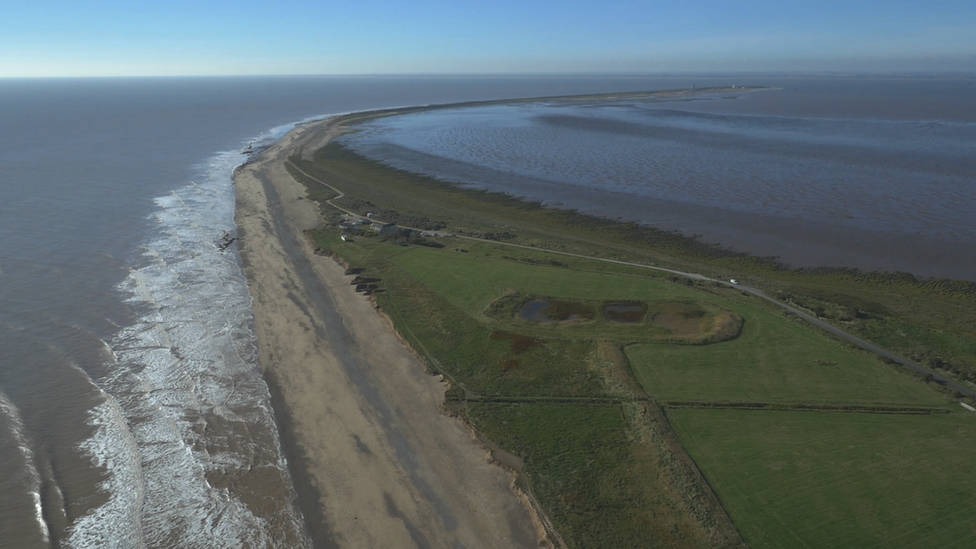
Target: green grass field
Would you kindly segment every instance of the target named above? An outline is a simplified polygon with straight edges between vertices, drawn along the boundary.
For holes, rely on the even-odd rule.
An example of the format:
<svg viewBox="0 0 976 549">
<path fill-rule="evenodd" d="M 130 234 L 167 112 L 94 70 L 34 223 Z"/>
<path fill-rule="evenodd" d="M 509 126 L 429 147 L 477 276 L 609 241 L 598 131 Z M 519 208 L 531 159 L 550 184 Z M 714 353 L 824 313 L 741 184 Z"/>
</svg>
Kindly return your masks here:
<svg viewBox="0 0 976 549">
<path fill-rule="evenodd" d="M 533 490 L 547 505 L 548 514 L 561 532 L 568 546 L 575 548 L 644 548 L 692 546 L 695 540 L 706 542 L 694 534 L 700 529 L 658 464 L 661 456 L 653 446 L 642 442 L 626 406 L 569 406 L 565 404 L 524 404 L 518 405 L 472 404 L 469 416 L 475 426 L 502 446 L 510 449 L 525 459 L 525 472 L 531 477 Z"/>
<path fill-rule="evenodd" d="M 316 153 L 314 162 L 293 158 L 294 163 L 310 173 L 351 194 L 344 204 L 358 210 L 380 212 L 382 217 L 409 226 L 441 225 L 468 235 L 492 235 L 506 241 L 593 256 L 669 266 L 725 278 L 734 277 L 824 316 L 884 347 L 956 377 L 976 382 L 976 283 L 941 279 L 921 280 L 906 273 L 865 273 L 844 269 L 789 269 L 768 259 L 732 253 L 674 233 L 587 216 L 572 211 L 550 210 L 503 195 L 453 187 L 443 182 L 395 170 L 359 156 L 334 142 Z M 519 255 L 511 249 L 500 251 L 500 255 Z M 560 262 L 572 264 L 575 260 L 558 256 Z M 357 114 L 350 119 L 361 120 L 365 117 Z"/>
<path fill-rule="evenodd" d="M 448 376 L 463 391 L 453 392 L 448 407 L 464 417 L 491 440 L 522 458 L 533 489 L 568 547 L 651 547 L 688 546 L 737 547 L 737 535 L 664 422 L 637 420 L 650 412 L 638 412 L 651 402 L 636 402 L 615 377 L 619 375 L 607 362 L 593 333 L 534 330 L 530 322 L 517 325 L 483 314 L 489 305 L 512 290 L 545 292 L 577 299 L 622 299 L 636 294 L 648 299 L 700 297 L 695 290 L 656 277 L 542 266 L 537 264 L 458 252 L 450 248 L 404 247 L 363 237 L 344 244 L 332 233 L 312 233 L 319 246 L 337 251 L 351 265 L 365 268 L 367 276 L 378 278 L 384 291 L 374 297 L 410 344 L 426 357 L 431 368 Z M 520 256 L 536 260 L 542 254 L 529 252 Z"/>
<path fill-rule="evenodd" d="M 752 547 L 961 547 L 974 538 L 973 481 L 966 480 L 976 419 L 941 391 L 866 352 L 857 351 L 761 301 L 730 288 L 690 282 L 643 269 L 456 238 L 439 238 L 406 247 L 367 236 L 342 243 L 334 228 L 311 233 L 317 244 L 381 281 L 377 302 L 433 371 L 445 374 L 454 383 L 445 406 L 471 422 L 483 435 L 522 458 L 531 488 L 569 547 L 740 546 L 728 515 Z M 567 212 L 555 212 L 489 192 L 467 191 L 380 166 L 332 145 L 301 166 L 348 193 L 343 205 L 409 226 L 442 225 L 453 232 L 607 258 L 662 264 L 714 275 L 730 267 L 768 278 L 757 284 L 808 310 L 822 308 L 825 317 L 845 322 L 845 328 L 929 358 L 942 343 L 945 356 L 976 357 L 976 339 L 967 332 L 972 310 L 949 320 L 962 305 L 973 301 L 969 286 L 837 271 L 787 271 L 758 259 L 725 254 L 670 236 Z M 661 338 L 667 330 L 645 318 L 640 325 L 613 325 L 598 316 L 576 324 L 540 324 L 518 319 L 515 309 L 528 298 L 553 298 L 597 308 L 604 302 L 641 302 L 651 311 L 729 313 L 742 320 L 738 337 L 702 345 Z M 765 403 L 782 409 L 793 405 L 928 410 L 932 415 L 670 408 L 664 413 L 647 395 L 667 406 L 703 406 Z"/>
<path fill-rule="evenodd" d="M 663 401 L 794 402 L 912 404 L 938 406 L 947 404 L 947 399 L 902 369 L 885 364 L 870 354 L 852 350 L 800 324 L 788 321 L 779 315 L 742 304 L 729 305 L 745 319 L 741 335 L 736 339 L 699 347 L 646 344 L 629 346 L 626 350 L 636 376 L 649 394 Z"/>
<path fill-rule="evenodd" d="M 494 322 L 483 314 L 490 304 L 510 291 L 556 297 L 596 300 L 653 300 L 676 299 L 709 300 L 740 313 L 745 320 L 743 333 L 734 340 L 704 346 L 647 344 L 628 346 L 627 351 L 634 373 L 650 395 L 662 400 L 753 402 L 809 402 L 899 404 L 945 406 L 946 398 L 912 376 L 865 353 L 853 351 L 802 325 L 793 323 L 769 311 L 715 297 L 692 288 L 672 284 L 660 279 L 541 266 L 425 248 L 382 245 L 370 254 L 376 259 L 382 257 L 416 277 L 422 284 L 487 328 L 519 329 L 516 322 Z M 623 344 L 656 337 L 656 331 L 643 338 L 633 326 L 596 325 L 536 326 L 523 322 L 520 330 L 533 336 L 591 340 L 596 338 L 621 339 Z"/>
<path fill-rule="evenodd" d="M 621 404 L 545 403 L 546 398 L 619 398 L 601 372 L 594 338 L 614 335 L 608 323 L 589 333 L 566 326 L 540 328 L 525 322 L 501 321 L 485 313 L 496 300 L 512 292 L 585 300 L 692 300 L 733 310 L 745 319 L 743 333 L 733 340 L 703 345 L 640 343 L 626 347 L 635 376 L 652 397 L 665 401 L 861 404 L 924 407 L 955 411 L 962 409 L 915 377 L 760 306 L 734 292 L 718 293 L 675 284 L 660 278 L 546 266 L 479 254 L 367 240 L 345 245 L 324 234 L 321 243 L 340 247 L 345 257 L 382 279 L 387 292 L 377 298 L 409 339 L 443 371 L 484 400 L 472 400 L 462 409 L 475 426 L 495 442 L 524 459 L 533 488 L 572 547 L 602 546 L 596 540 L 613 540 L 616 547 L 641 547 L 647 542 L 638 525 L 649 520 L 646 510 L 677 505 L 672 480 L 653 465 L 640 464 L 636 454 L 661 463 L 661 456 L 639 439 Z M 703 473 L 715 487 L 739 529 L 763 532 L 779 513 L 767 517 L 749 506 L 754 499 L 725 498 L 721 487 L 730 482 L 745 490 L 765 490 L 765 477 L 744 469 L 742 461 L 725 462 L 725 454 L 704 454 L 703 442 L 717 431 L 726 435 L 723 452 L 757 452 L 754 439 L 773 429 L 748 423 L 796 417 L 797 426 L 781 428 L 816 449 L 848 437 L 854 441 L 879 434 L 879 424 L 899 429 L 941 421 L 966 427 L 964 415 L 904 416 L 847 413 L 704 410 L 670 410 L 669 417 Z M 789 503 L 795 513 L 832 514 L 828 501 L 849 499 L 848 484 L 866 493 L 886 489 L 885 470 L 862 477 L 861 470 L 826 459 L 803 462 L 809 470 L 794 482 L 803 486 L 818 476 L 837 480 L 816 485 L 821 496 Z M 811 546 L 826 546 L 849 535 L 845 528 L 862 528 L 862 540 L 884 535 L 882 522 L 840 522 L 794 532 Z M 686 511 L 669 514 L 666 529 L 656 522 L 655 532 L 671 532 L 671 527 L 690 528 Z M 530 343 L 519 351 L 509 336 L 492 337 L 500 327 L 520 336 Z M 922 449 L 922 466 L 940 467 L 939 452 Z M 790 546 L 796 539 L 772 538 L 771 546 Z M 849 445 L 852 459 L 865 454 L 863 446 Z M 952 459 L 961 459 L 966 449 L 951 446 Z M 896 433 L 890 440 L 905 440 L 906 433 Z M 513 360 L 519 364 L 508 370 L 504 364 Z M 527 399 L 521 404 L 509 402 L 513 398 Z M 782 439 L 788 448 L 796 439 Z"/>
<path fill-rule="evenodd" d="M 507 290 L 516 290 L 522 293 L 593 300 L 638 299 L 656 300 L 680 298 L 697 298 L 699 293 L 687 288 L 647 277 L 623 276 L 613 273 L 589 272 L 515 262 L 455 253 L 441 253 L 435 250 L 413 248 L 409 252 L 397 256 L 395 262 L 445 295 L 457 306 L 473 316 L 480 315 L 491 302 L 504 295 Z"/>
<path fill-rule="evenodd" d="M 976 416 L 959 414 L 931 416 L 898 416 L 874 414 L 720 410 L 677 410 L 669 412 L 669 419 L 695 461 L 702 468 L 748 544 L 755 548 L 809 547 L 840 548 L 971 547 L 976 536 L 976 480 L 972 464 L 976 449 Z"/>
</svg>

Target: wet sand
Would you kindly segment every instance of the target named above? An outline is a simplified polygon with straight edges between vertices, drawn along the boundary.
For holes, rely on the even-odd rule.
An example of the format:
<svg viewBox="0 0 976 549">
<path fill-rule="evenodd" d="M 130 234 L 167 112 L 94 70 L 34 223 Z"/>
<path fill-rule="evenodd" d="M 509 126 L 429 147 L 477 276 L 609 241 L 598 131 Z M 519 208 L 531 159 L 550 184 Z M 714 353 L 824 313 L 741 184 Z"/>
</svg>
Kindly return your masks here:
<svg viewBox="0 0 976 549">
<path fill-rule="evenodd" d="M 541 538 L 532 512 L 512 489 L 514 475 L 489 461 L 489 455 L 464 425 L 440 412 L 446 384 L 427 372 L 369 300 L 356 292 L 343 268 L 332 259 L 316 255 L 302 232 L 320 224 L 316 204 L 302 199 L 306 190 L 285 171 L 284 159 L 300 150 L 310 154 L 337 134 L 327 122 L 318 122 L 296 129 L 239 170 L 235 177 L 241 255 L 253 302 L 261 365 L 272 391 L 276 413 L 305 520 L 316 547 L 537 547 Z"/>
</svg>

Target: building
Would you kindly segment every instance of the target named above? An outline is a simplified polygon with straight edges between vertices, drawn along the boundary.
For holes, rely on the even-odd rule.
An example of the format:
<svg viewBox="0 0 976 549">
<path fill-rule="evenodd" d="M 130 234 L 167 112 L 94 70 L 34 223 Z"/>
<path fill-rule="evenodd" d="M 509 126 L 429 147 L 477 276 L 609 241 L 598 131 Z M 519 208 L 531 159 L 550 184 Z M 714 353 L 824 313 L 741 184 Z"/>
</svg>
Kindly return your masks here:
<svg viewBox="0 0 976 549">
<path fill-rule="evenodd" d="M 384 236 L 396 233 L 398 229 L 395 223 L 384 223 L 376 222 L 371 225 L 370 228 L 381 236 Z"/>
<path fill-rule="evenodd" d="M 357 233 L 361 231 L 360 225 L 348 220 L 344 220 L 339 223 L 339 228 L 341 232 L 348 233 Z"/>
</svg>

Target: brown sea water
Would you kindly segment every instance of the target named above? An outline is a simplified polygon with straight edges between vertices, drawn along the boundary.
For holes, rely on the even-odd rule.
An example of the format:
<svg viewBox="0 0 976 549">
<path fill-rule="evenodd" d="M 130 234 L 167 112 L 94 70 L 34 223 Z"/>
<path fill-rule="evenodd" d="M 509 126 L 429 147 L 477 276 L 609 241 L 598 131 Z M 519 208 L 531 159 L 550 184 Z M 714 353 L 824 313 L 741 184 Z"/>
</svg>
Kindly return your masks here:
<svg viewBox="0 0 976 549">
<path fill-rule="evenodd" d="M 724 83 L 777 88 L 758 92 L 731 91 L 677 99 L 554 101 L 430 111 L 379 120 L 342 140 L 355 150 L 393 166 L 464 185 L 504 192 L 546 204 L 698 236 L 707 243 L 761 256 L 774 256 L 791 267 L 848 267 L 871 271 L 906 271 L 919 276 L 976 280 L 976 88 L 965 78 L 792 78 L 729 77 Z"/>
</svg>

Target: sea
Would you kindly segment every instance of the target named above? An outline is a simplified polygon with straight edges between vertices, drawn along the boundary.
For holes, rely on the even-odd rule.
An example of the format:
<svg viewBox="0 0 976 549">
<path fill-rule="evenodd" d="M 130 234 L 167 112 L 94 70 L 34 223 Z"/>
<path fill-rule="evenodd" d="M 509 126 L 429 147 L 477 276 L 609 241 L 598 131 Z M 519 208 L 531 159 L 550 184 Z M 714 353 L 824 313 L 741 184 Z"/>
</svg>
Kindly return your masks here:
<svg viewBox="0 0 976 549">
<path fill-rule="evenodd" d="M 719 245 L 784 259 L 798 265 L 827 264 L 975 280 L 976 89 L 966 76 L 856 77 L 575 75 L 571 76 L 463 76 L 0 79 L 0 547 L 302 547 L 311 545 L 287 460 L 296 450 L 282 446 L 273 401 L 258 361 L 250 297 L 235 243 L 233 171 L 255 150 L 273 142 L 297 124 L 334 114 L 378 108 L 500 99 L 722 86 L 767 86 L 777 90 L 712 94 L 679 101 L 588 103 L 552 101 L 435 111 L 380 121 L 345 140 L 350 147 L 401 168 L 583 211 L 701 235 Z"/>
</svg>

